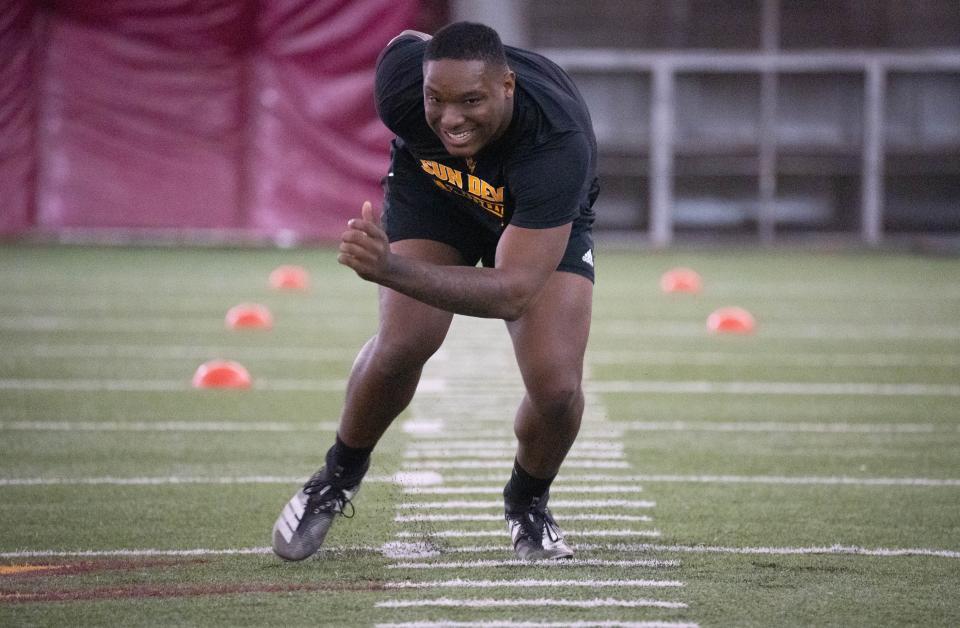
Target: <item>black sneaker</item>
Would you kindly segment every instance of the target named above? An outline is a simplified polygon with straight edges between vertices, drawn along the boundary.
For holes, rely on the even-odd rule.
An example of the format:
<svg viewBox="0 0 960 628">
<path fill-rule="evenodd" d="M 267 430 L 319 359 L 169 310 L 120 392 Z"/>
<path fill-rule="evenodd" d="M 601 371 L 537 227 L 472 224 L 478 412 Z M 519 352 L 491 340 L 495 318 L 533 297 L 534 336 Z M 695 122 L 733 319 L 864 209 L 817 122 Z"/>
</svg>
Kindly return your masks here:
<svg viewBox="0 0 960 628">
<path fill-rule="evenodd" d="M 361 479 L 366 470 L 352 478 L 342 478 L 343 467 L 338 467 L 333 474 L 328 474 L 326 465 L 314 474 L 283 508 L 273 528 L 273 550 L 281 558 L 292 561 L 305 559 L 319 550 L 336 514 L 349 518 L 354 514 L 352 500 L 359 491 Z"/>
<path fill-rule="evenodd" d="M 505 506 L 505 517 L 512 540 L 515 552 L 521 560 L 551 560 L 572 558 L 574 552 L 565 542 L 563 532 L 557 524 L 546 505 L 549 493 L 542 498 L 534 498 L 525 510 L 512 510 L 509 504 Z"/>
</svg>

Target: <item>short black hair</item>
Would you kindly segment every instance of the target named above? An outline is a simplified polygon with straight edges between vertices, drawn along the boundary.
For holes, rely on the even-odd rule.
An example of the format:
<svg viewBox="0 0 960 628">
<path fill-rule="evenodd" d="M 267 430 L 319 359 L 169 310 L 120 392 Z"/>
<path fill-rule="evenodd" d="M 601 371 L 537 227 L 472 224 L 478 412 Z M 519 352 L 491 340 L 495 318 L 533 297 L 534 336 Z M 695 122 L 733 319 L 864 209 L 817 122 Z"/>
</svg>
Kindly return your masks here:
<svg viewBox="0 0 960 628">
<path fill-rule="evenodd" d="M 507 61 L 502 42 L 497 32 L 492 28 L 483 24 L 468 22 L 455 22 L 444 27 L 435 33 L 433 37 L 428 41 L 424 56 L 424 61 L 444 59 L 471 60 L 480 60 L 487 64 L 507 68 Z"/>
</svg>

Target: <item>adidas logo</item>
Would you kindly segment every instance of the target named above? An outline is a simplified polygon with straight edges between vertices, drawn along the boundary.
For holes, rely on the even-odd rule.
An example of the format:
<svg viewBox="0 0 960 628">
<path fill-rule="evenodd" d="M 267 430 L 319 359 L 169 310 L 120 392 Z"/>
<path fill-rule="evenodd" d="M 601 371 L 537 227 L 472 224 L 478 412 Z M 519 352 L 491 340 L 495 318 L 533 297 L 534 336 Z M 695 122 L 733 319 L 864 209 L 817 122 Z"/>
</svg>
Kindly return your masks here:
<svg viewBox="0 0 960 628">
<path fill-rule="evenodd" d="M 588 249 L 586 253 L 582 256 L 581 260 L 593 267 L 594 265 L 594 260 L 593 256 L 592 249 Z"/>
</svg>

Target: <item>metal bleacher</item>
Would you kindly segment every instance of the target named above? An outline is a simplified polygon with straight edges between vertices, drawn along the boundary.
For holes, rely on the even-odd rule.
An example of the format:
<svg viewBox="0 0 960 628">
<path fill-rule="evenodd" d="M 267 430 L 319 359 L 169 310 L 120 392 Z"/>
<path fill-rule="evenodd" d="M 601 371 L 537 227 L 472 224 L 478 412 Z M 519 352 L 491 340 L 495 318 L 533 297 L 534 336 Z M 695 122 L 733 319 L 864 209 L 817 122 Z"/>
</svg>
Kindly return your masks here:
<svg viewBox="0 0 960 628">
<path fill-rule="evenodd" d="M 557 61 L 574 76 L 590 105 L 600 145 L 604 189 L 598 210 L 598 228 L 644 231 L 651 243 L 663 247 L 685 232 L 753 234 L 765 244 L 791 233 L 842 234 L 874 246 L 893 233 L 960 234 L 960 3 L 956 0 L 613 0 L 530 0 L 513 2 L 511 16 L 522 21 L 524 43 Z"/>
</svg>

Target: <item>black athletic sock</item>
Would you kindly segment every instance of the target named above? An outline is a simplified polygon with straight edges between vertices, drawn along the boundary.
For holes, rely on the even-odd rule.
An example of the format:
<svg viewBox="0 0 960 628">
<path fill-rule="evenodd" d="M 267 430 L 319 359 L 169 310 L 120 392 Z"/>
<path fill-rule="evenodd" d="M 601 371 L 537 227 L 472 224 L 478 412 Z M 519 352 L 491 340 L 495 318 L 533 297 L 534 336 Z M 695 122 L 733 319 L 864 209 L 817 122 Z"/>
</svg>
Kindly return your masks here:
<svg viewBox="0 0 960 628">
<path fill-rule="evenodd" d="M 505 506 L 508 511 L 513 512 L 525 510 L 530 506 L 534 498 L 541 498 L 546 495 L 555 476 L 545 479 L 537 478 L 531 475 L 520 466 L 519 462 L 515 460 L 511 477 L 504 489 Z"/>
<path fill-rule="evenodd" d="M 337 473 L 336 469 L 341 469 L 337 474 L 342 477 L 359 480 L 366 473 L 373 447 L 361 448 L 356 448 L 346 445 L 337 434 L 335 443 L 327 452 L 325 461 L 328 470 Z"/>
</svg>

